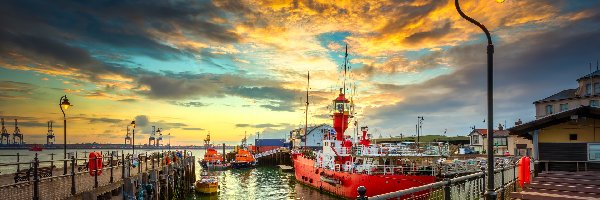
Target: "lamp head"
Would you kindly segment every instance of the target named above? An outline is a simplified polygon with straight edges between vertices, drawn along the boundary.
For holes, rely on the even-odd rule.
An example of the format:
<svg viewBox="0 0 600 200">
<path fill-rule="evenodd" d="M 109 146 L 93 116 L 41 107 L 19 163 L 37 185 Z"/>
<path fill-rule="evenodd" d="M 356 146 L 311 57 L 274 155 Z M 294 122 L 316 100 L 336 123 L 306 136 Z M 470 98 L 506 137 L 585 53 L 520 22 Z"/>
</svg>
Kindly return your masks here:
<svg viewBox="0 0 600 200">
<path fill-rule="evenodd" d="M 65 96 L 67 95 L 65 95 L 61 103 L 60 104 L 60 105 L 63 110 L 67 110 L 69 107 L 74 106 L 70 104 L 68 98 Z"/>
<path fill-rule="evenodd" d="M 134 127 L 135 129 L 136 123 L 135 125 L 135 121 L 132 121 L 130 125 Z"/>
<path fill-rule="evenodd" d="M 497 3 L 502 3 L 506 0 L 496 0 Z"/>
</svg>

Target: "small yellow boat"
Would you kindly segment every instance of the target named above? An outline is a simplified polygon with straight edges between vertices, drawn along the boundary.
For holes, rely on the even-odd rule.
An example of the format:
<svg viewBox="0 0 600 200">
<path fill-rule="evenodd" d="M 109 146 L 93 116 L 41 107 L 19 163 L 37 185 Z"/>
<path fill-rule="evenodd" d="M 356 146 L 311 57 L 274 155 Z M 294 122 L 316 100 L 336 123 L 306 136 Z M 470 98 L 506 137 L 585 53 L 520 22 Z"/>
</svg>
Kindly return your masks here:
<svg viewBox="0 0 600 200">
<path fill-rule="evenodd" d="M 218 185 L 218 180 L 217 178 L 213 176 L 209 176 L 207 172 L 203 170 L 200 180 L 196 181 L 195 186 L 195 190 L 200 193 L 209 194 L 215 193 L 218 192 L 219 184 Z"/>
</svg>

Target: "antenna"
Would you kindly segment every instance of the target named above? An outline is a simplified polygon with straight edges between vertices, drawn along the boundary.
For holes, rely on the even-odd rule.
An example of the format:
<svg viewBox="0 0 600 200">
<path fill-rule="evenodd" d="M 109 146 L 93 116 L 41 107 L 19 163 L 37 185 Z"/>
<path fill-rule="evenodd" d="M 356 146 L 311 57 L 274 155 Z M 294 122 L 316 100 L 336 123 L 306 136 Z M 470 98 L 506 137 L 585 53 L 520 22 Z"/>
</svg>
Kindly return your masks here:
<svg viewBox="0 0 600 200">
<path fill-rule="evenodd" d="M 310 86 L 309 88 L 310 78 L 310 73 L 308 70 L 307 78 L 307 82 L 306 99 L 306 106 L 305 119 L 304 144 L 305 149 L 307 145 L 308 129 L 308 124 L 307 120 L 308 116 L 308 112 L 309 100 L 308 101 L 309 96 L 309 92 Z"/>
<path fill-rule="evenodd" d="M 345 94 L 346 90 L 346 79 L 347 69 L 348 65 L 347 67 L 348 55 L 348 46 L 346 43 L 345 52 L 344 65 L 344 69 L 343 86 L 343 94 Z"/>
<path fill-rule="evenodd" d="M 592 65 L 590 61 L 589 65 L 590 75 L 589 73 L 590 83 L 590 91 L 585 91 L 588 93 L 590 94 L 588 95 L 593 95 L 593 82 L 592 69 Z"/>
</svg>

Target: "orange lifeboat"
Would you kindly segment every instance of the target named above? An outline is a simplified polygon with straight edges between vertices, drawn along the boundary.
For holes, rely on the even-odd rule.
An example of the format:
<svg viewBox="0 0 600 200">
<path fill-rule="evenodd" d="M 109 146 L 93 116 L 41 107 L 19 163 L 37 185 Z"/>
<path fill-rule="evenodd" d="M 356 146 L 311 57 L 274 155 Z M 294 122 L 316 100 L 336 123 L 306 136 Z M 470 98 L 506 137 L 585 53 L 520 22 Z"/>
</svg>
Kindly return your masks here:
<svg viewBox="0 0 600 200">
<path fill-rule="evenodd" d="M 255 160 L 253 155 L 247 150 L 243 149 L 239 149 L 236 155 L 235 161 L 230 165 L 234 168 L 245 168 L 252 167 L 256 165 L 256 160 Z"/>
<path fill-rule="evenodd" d="M 228 166 L 224 161 L 223 155 L 218 153 L 215 149 L 211 148 L 208 148 L 203 158 L 200 162 L 201 166 L 206 169 L 210 168 L 213 169 L 224 169 L 228 167 Z"/>
</svg>

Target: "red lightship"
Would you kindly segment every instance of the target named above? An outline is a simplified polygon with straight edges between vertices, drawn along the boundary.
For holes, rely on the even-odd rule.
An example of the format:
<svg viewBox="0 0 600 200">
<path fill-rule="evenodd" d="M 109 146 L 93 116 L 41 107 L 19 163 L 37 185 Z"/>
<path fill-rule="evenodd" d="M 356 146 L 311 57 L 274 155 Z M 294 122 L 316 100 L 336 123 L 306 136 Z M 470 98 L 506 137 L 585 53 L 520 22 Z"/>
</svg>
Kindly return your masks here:
<svg viewBox="0 0 600 200">
<path fill-rule="evenodd" d="M 441 148 L 426 148 L 429 150 L 423 152 L 413 143 L 400 143 L 392 147 L 375 145 L 371 144 L 370 137 L 367 133 L 369 127 L 362 127 L 362 136 L 356 145 L 351 140 L 343 135 L 348 126 L 349 118 L 353 119 L 350 102 L 345 96 L 344 90 L 340 88 L 340 95 L 334 100 L 333 127 L 336 132 L 325 133 L 322 143 L 323 150 L 317 151 L 293 151 L 292 156 L 297 181 L 325 192 L 346 198 L 357 198 L 357 188 L 364 185 L 367 189 L 366 196 L 372 196 L 423 185 L 436 181 L 436 173 L 431 160 L 436 157 L 441 157 L 442 152 Z"/>
</svg>

